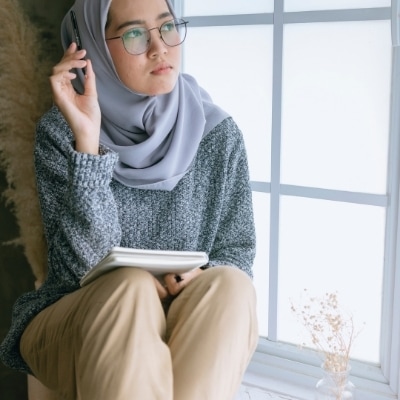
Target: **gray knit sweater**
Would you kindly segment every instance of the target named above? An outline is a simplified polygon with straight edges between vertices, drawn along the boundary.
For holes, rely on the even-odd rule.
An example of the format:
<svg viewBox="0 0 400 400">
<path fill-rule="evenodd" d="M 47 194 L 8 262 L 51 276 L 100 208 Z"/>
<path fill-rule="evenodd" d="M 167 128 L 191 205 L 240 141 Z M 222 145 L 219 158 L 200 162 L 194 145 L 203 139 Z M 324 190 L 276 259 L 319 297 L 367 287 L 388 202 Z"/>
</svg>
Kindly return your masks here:
<svg viewBox="0 0 400 400">
<path fill-rule="evenodd" d="M 31 371 L 19 354 L 19 340 L 28 322 L 39 312 L 66 294 L 79 289 L 79 280 L 92 267 L 114 246 L 153 249 L 204 251 L 209 255 L 210 265 L 231 265 L 241 269 L 250 275 L 255 252 L 255 237 L 247 161 L 242 135 L 232 119 L 228 117 L 204 137 L 190 169 L 172 191 L 146 190 L 126 187 L 113 179 L 113 169 L 119 155 L 103 147 L 100 155 L 96 156 L 75 152 L 72 132 L 58 109 L 54 106 L 40 121 L 37 128 L 35 159 L 38 188 L 48 247 L 48 278 L 39 290 L 24 294 L 17 301 L 13 310 L 11 329 L 0 346 L 0 358 L 7 366 L 27 372 Z"/>
</svg>

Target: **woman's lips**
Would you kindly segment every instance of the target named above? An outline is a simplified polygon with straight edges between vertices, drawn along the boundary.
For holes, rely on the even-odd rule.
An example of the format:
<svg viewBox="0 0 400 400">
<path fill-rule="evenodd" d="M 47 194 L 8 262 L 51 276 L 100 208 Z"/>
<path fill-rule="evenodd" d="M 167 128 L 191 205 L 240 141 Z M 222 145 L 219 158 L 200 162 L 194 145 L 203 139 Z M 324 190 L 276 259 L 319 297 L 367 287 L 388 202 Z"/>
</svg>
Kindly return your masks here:
<svg viewBox="0 0 400 400">
<path fill-rule="evenodd" d="M 157 65 L 157 66 L 153 71 L 152 69 L 151 74 L 156 75 L 161 75 L 169 73 L 172 69 L 172 66 L 166 63 L 164 63 Z"/>
</svg>

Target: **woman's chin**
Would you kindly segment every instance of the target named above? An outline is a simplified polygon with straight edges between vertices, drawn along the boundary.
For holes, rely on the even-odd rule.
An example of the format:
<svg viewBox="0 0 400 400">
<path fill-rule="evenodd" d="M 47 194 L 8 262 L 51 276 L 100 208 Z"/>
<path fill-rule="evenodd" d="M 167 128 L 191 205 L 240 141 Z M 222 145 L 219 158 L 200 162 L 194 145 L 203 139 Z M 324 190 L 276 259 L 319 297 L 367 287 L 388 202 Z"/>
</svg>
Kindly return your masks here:
<svg viewBox="0 0 400 400">
<path fill-rule="evenodd" d="M 167 94 L 172 92 L 176 85 L 177 81 L 177 77 L 174 79 L 156 79 L 155 82 L 151 82 L 151 84 L 145 85 L 136 86 L 136 87 L 132 86 L 128 86 L 133 92 L 147 96 L 155 96 Z"/>
</svg>

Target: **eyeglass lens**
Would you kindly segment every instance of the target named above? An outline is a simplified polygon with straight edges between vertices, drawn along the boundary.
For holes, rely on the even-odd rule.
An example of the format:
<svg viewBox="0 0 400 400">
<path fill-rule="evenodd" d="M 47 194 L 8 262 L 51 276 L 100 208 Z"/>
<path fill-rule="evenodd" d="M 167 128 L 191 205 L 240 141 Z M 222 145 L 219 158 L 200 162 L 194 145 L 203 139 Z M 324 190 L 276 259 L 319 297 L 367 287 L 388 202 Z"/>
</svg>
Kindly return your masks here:
<svg viewBox="0 0 400 400">
<path fill-rule="evenodd" d="M 124 46 L 128 53 L 134 54 L 136 55 L 141 54 L 147 51 L 150 45 L 151 35 L 149 29 L 142 27 L 137 27 L 129 30 L 122 35 Z M 179 19 L 173 19 L 175 20 L 168 21 L 162 24 L 160 28 L 154 28 L 150 30 L 158 29 L 162 39 L 165 44 L 171 47 L 177 46 L 183 42 L 186 36 L 186 21 Z"/>
</svg>

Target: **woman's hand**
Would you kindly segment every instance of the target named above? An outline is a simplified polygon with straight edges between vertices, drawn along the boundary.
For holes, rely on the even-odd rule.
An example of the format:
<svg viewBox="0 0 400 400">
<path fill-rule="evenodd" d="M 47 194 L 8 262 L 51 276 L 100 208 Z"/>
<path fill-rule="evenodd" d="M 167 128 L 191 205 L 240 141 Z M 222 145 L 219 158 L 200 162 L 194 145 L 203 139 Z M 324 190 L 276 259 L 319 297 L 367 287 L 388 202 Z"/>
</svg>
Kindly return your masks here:
<svg viewBox="0 0 400 400">
<path fill-rule="evenodd" d="M 83 50 L 77 51 L 77 46 L 73 42 L 65 52 L 63 57 L 59 63 L 54 67 L 50 82 L 53 94 L 54 101 L 62 113 L 71 128 L 75 138 L 77 151 L 92 154 L 98 154 L 101 118 L 101 114 L 97 96 L 95 76 L 90 60 L 82 60 L 87 51 Z M 76 74 L 69 72 L 74 69 L 86 68 L 86 72 L 84 86 L 84 93 L 81 95 L 76 92 L 73 87 L 71 81 L 76 78 Z"/>
<path fill-rule="evenodd" d="M 165 286 L 162 285 L 158 279 L 153 276 L 154 281 L 156 286 L 157 292 L 159 296 L 160 299 L 163 300 L 167 298 L 169 294 Z"/>
<path fill-rule="evenodd" d="M 193 270 L 183 274 L 178 275 L 172 273 L 164 276 L 164 280 L 165 284 L 163 285 L 157 278 L 153 277 L 156 286 L 157 292 L 161 300 L 165 300 L 169 296 L 174 296 L 180 293 L 184 287 L 185 287 L 197 276 L 204 272 L 201 268 L 197 268 Z"/>
<path fill-rule="evenodd" d="M 186 273 L 178 275 L 176 274 L 167 274 L 164 278 L 165 284 L 169 294 L 174 296 L 180 293 L 194 278 L 203 273 L 203 269 L 197 268 Z"/>
</svg>

